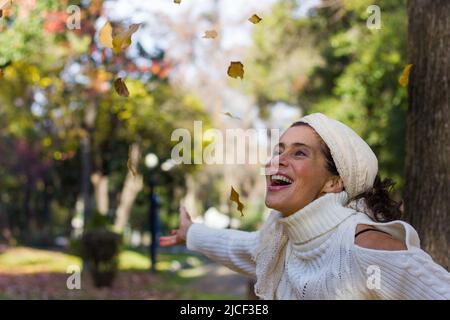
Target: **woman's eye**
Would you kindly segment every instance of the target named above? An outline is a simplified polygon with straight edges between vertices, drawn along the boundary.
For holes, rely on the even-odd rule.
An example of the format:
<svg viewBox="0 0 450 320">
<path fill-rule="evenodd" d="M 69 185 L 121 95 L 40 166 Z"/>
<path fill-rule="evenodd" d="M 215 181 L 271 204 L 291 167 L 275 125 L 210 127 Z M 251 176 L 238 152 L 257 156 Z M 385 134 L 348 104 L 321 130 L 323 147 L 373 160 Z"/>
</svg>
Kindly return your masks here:
<svg viewBox="0 0 450 320">
<path fill-rule="evenodd" d="M 296 151 L 295 154 L 295 156 L 305 156 L 306 154 L 302 151 Z"/>
</svg>

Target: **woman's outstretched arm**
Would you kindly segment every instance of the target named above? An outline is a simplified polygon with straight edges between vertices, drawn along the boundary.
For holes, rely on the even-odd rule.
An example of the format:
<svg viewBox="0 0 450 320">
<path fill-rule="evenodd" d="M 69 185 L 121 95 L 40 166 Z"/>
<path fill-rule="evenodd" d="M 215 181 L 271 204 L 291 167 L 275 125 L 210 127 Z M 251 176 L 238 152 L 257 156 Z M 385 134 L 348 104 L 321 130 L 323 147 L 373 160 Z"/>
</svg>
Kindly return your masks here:
<svg viewBox="0 0 450 320">
<path fill-rule="evenodd" d="M 224 229 L 216 229 L 208 227 L 203 224 L 193 223 L 188 213 L 184 207 L 180 207 L 180 227 L 176 230 L 172 230 L 170 236 L 164 236 L 160 238 L 160 246 L 172 246 L 186 243 L 188 249 L 202 253 L 212 260 L 224 265 L 237 272 L 244 274 L 248 276 L 255 277 L 255 263 L 253 258 L 259 239 L 259 232 L 247 232 L 236 230 Z"/>
</svg>

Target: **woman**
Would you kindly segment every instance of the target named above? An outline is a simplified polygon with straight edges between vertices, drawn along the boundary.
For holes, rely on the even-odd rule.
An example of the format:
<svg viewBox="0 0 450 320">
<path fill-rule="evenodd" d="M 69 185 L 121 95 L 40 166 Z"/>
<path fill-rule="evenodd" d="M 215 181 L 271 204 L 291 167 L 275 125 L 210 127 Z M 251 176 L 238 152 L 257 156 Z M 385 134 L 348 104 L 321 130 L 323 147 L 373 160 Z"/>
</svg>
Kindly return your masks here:
<svg viewBox="0 0 450 320">
<path fill-rule="evenodd" d="M 265 202 L 267 206 L 273 210 L 262 228 L 256 232 L 211 229 L 202 224 L 193 223 L 185 209 L 180 209 L 180 228 L 171 232 L 171 236 L 161 237 L 160 242 L 163 247 L 186 243 L 188 248 L 202 253 L 214 260 L 238 272 L 256 278 L 255 294 L 262 299 L 450 299 L 450 274 L 434 262 L 428 254 L 421 250 L 417 233 L 410 225 L 397 219 L 400 213 L 399 205 L 389 198 L 388 189 L 392 184 L 389 180 L 381 182 L 378 174 L 378 161 L 370 147 L 352 130 L 343 124 L 320 114 L 311 114 L 294 123 L 281 137 L 272 160 L 266 167 L 267 192 Z"/>
</svg>

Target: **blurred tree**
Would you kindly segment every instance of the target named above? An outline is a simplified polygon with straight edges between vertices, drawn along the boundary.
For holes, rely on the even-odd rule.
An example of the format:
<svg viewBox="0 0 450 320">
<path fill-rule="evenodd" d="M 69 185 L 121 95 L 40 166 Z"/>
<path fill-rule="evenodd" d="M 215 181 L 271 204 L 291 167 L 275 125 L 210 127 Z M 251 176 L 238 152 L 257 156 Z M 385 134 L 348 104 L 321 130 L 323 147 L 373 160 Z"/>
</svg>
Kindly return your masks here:
<svg viewBox="0 0 450 320">
<path fill-rule="evenodd" d="M 0 66 L 2 70 L 0 98 L 0 165 L 1 181 L 0 222 L 5 234 L 11 234 L 19 240 L 32 241 L 33 234 L 70 234 L 76 203 L 84 203 L 85 214 L 96 208 L 113 220 L 120 211 L 120 230 L 126 225 L 137 194 L 142 191 L 141 154 L 151 150 L 163 161 L 169 158 L 171 148 L 176 142 L 170 142 L 170 133 L 177 127 L 191 127 L 193 119 L 207 120 L 201 104 L 193 95 L 172 85 L 168 79 L 174 66 L 164 58 L 164 52 L 150 54 L 141 48 L 134 55 L 124 51 L 117 55 L 97 44 L 97 24 L 103 13 L 103 1 L 94 0 L 87 3 L 79 1 L 71 2 L 81 7 L 82 17 L 81 30 L 66 29 L 66 9 L 69 1 L 28 1 L 26 6 L 18 2 L 8 15 L 0 20 Z M 183 176 L 196 168 L 192 166 L 179 166 L 173 170 L 160 176 L 161 184 L 167 181 L 166 188 L 171 189 L 171 182 L 183 187 Z M 130 91 L 130 98 L 119 97 L 112 89 L 112 81 L 119 76 L 124 77 Z M 130 148 L 135 151 L 133 164 L 137 173 L 135 177 L 126 167 Z M 114 26 L 120 29 L 121 25 L 115 21 Z M 50 222 L 57 222 L 61 225 L 52 226 Z"/>
<path fill-rule="evenodd" d="M 302 109 L 305 113 L 322 112 L 347 124 L 353 128 L 370 144 L 379 158 L 381 174 L 390 176 L 398 182 L 398 190 L 402 190 L 405 152 L 404 138 L 405 134 L 406 91 L 398 85 L 398 77 L 406 63 L 406 14 L 405 0 L 396 0 L 322 1 L 318 6 L 311 9 L 306 16 L 299 15 L 298 11 L 302 3 L 294 0 L 279 0 L 274 6 L 272 12 L 256 30 L 254 34 L 254 48 L 248 57 L 247 68 L 248 90 L 256 95 L 262 116 L 268 115 L 269 108 L 279 102 L 295 105 Z M 366 8 L 374 3 L 381 8 L 381 29 L 369 29 L 366 24 L 369 13 Z"/>
<path fill-rule="evenodd" d="M 421 239 L 422 246 L 432 255 L 434 259 L 448 268 L 450 264 L 450 257 L 448 251 L 450 240 L 450 227 L 448 223 L 450 216 L 450 105 L 450 52 L 449 48 L 450 40 L 450 2 L 444 0 L 430 1 L 408 0 L 408 33 L 409 37 L 408 48 L 410 61 L 413 65 L 409 83 L 409 100 L 407 136 L 406 183 L 405 204 L 408 218 L 417 229 Z"/>
</svg>

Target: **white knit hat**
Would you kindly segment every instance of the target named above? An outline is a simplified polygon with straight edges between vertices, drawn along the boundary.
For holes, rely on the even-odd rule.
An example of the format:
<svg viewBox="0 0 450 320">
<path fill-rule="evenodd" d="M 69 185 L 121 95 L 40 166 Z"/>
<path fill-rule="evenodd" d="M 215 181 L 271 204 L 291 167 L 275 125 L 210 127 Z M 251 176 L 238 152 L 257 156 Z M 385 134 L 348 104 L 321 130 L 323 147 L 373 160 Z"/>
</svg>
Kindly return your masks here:
<svg viewBox="0 0 450 320">
<path fill-rule="evenodd" d="M 348 194 L 350 199 L 359 194 L 366 191 L 372 187 L 376 176 L 378 172 L 378 161 L 375 154 L 366 142 L 350 128 L 337 120 L 331 119 L 320 113 L 313 113 L 302 118 L 298 121 L 306 123 L 312 127 L 323 140 L 329 148 L 338 172 L 343 181 L 345 189 Z"/>
</svg>

